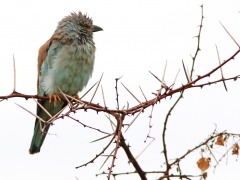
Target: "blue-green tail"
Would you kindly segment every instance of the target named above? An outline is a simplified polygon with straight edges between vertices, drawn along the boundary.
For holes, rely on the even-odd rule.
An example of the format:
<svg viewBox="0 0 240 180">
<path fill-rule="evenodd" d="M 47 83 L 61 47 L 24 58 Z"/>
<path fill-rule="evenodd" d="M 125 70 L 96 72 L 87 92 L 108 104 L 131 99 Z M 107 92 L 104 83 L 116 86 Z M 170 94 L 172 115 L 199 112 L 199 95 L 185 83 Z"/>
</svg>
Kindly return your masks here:
<svg viewBox="0 0 240 180">
<path fill-rule="evenodd" d="M 44 128 L 44 132 L 41 132 L 40 129 L 40 121 L 37 119 L 36 118 L 34 132 L 32 139 L 32 140 L 29 151 L 30 154 L 34 154 L 40 152 L 41 147 L 43 143 L 49 129 L 50 125 L 49 125 Z M 39 100 L 38 102 L 53 116 L 61 110 L 66 104 L 65 102 L 58 101 L 56 106 L 55 107 L 53 102 L 50 103 L 49 100 Z M 37 106 L 37 115 L 43 119 L 45 121 L 49 120 L 50 118 L 50 116 L 39 106 Z M 44 123 L 42 121 L 41 124 L 42 128 L 44 127 Z"/>
</svg>

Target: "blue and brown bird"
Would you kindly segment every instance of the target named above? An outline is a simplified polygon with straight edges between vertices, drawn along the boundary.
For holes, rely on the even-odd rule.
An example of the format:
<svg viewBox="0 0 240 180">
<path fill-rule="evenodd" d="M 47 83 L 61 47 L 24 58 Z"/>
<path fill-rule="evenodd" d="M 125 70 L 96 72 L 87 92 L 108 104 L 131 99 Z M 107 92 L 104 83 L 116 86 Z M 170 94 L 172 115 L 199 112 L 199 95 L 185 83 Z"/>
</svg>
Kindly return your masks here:
<svg viewBox="0 0 240 180">
<path fill-rule="evenodd" d="M 67 16 L 60 21 L 54 33 L 50 39 L 40 47 L 38 57 L 38 96 L 49 96 L 50 100 L 38 100 L 41 105 L 46 109 L 44 110 L 38 104 L 37 109 L 37 114 L 43 121 L 48 121 L 51 117 L 44 111 L 46 110 L 53 116 L 59 112 L 63 108 L 67 105 L 67 102 L 59 101 L 62 96 L 60 90 L 64 93 L 73 96 L 77 96 L 77 93 L 81 91 L 87 84 L 92 74 L 94 65 L 95 55 L 95 44 L 93 40 L 93 32 L 104 30 L 101 27 L 94 25 L 92 19 L 80 12 L 76 13 L 74 12 Z M 34 132 L 29 152 L 31 154 L 40 152 L 41 147 L 47 134 L 50 125 L 47 125 L 43 133 L 41 127 L 44 127 L 44 122 L 41 122 L 37 117 L 35 124 Z"/>
</svg>

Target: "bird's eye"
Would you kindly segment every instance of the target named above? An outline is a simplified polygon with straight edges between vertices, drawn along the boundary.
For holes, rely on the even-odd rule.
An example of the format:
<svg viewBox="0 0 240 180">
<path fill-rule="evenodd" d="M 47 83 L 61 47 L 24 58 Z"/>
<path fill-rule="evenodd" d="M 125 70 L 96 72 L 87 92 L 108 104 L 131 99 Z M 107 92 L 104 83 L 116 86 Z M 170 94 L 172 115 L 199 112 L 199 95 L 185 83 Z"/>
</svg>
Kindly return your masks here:
<svg viewBox="0 0 240 180">
<path fill-rule="evenodd" d="M 90 29 L 92 26 L 92 22 L 91 21 L 87 21 L 85 25 L 86 27 Z"/>
</svg>

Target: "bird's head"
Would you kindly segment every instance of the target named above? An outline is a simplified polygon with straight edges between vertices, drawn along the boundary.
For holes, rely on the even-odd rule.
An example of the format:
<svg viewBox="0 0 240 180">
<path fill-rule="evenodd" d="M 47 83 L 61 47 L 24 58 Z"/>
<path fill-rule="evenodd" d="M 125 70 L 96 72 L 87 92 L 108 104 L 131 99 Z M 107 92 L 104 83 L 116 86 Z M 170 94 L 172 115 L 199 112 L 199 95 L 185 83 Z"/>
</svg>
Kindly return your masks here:
<svg viewBox="0 0 240 180">
<path fill-rule="evenodd" d="M 100 27 L 95 25 L 93 25 L 93 20 L 86 15 L 84 15 L 80 12 L 77 13 L 73 12 L 68 16 L 67 16 L 60 21 L 58 25 L 59 28 L 63 30 L 69 35 L 72 33 L 75 34 L 75 32 L 78 36 L 82 44 L 83 43 L 89 38 L 93 38 L 92 37 L 93 32 L 101 31 L 104 30 Z"/>
</svg>

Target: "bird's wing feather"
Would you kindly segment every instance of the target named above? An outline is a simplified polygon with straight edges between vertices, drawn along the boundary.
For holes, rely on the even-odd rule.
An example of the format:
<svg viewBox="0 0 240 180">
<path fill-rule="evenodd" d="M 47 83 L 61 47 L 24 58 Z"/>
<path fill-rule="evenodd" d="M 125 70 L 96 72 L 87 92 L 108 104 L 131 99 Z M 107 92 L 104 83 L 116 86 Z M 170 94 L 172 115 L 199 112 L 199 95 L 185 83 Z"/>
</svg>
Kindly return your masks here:
<svg viewBox="0 0 240 180">
<path fill-rule="evenodd" d="M 48 55 L 48 52 L 53 43 L 54 43 L 53 47 L 51 48 L 55 49 L 57 46 L 58 42 L 61 38 L 61 36 L 56 34 L 52 34 L 54 35 L 46 42 L 40 47 L 38 55 L 38 76 L 37 85 L 38 95 L 43 95 L 43 93 L 40 93 L 39 84 L 39 77 L 41 76 L 41 72 L 42 66 Z M 50 59 L 52 58 L 47 58 Z M 51 62 L 46 62 L 49 63 Z"/>
</svg>

